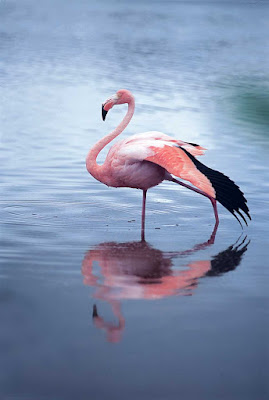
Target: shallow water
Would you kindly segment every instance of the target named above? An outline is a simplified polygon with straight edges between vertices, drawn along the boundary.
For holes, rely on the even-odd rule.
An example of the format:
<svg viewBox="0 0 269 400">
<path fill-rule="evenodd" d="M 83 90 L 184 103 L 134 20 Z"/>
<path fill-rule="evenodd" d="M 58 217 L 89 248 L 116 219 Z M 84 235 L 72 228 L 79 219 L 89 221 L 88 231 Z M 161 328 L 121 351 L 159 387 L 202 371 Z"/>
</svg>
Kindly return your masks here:
<svg viewBox="0 0 269 400">
<path fill-rule="evenodd" d="M 126 2 L 54 1 L 7 1 L 0 1 L 1 167 L 1 270 L 0 394 L 3 398 L 44 399 L 90 398 L 169 399 L 264 399 L 268 397 L 268 301 L 267 278 L 269 218 L 268 125 L 269 84 L 268 75 L 268 7 L 266 3 L 192 3 L 143 1 L 132 4 Z M 123 135 L 150 130 L 159 130 L 190 142 L 198 143 L 209 149 L 202 162 L 227 174 L 242 188 L 248 200 L 253 221 L 242 231 L 235 218 L 219 205 L 220 224 L 214 244 L 209 240 L 214 226 L 213 212 L 207 199 L 167 182 L 149 191 L 146 224 L 146 243 L 140 243 L 140 215 L 142 195 L 138 190 L 108 188 L 89 176 L 84 161 L 89 148 L 103 135 L 113 129 L 124 115 L 125 107 L 114 108 L 104 124 L 101 119 L 101 103 L 122 86 L 134 92 L 137 104 L 135 116 Z"/>
</svg>

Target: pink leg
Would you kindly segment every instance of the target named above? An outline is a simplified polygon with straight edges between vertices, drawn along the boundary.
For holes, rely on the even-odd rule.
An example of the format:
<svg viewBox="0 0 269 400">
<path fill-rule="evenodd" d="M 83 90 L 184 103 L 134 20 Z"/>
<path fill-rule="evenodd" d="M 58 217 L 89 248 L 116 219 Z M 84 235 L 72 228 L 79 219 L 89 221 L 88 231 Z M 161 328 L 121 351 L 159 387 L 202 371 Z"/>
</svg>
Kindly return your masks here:
<svg viewBox="0 0 269 400">
<path fill-rule="evenodd" d="M 216 234 L 219 223 L 219 219 L 217 209 L 217 204 L 216 199 L 212 198 L 210 198 L 214 211 L 215 216 L 215 220 L 216 220 L 214 228 L 210 238 L 208 242 L 210 244 L 214 244 Z"/>
<path fill-rule="evenodd" d="M 142 212 L 141 229 L 141 241 L 145 241 L 145 214 L 146 202 L 146 198 L 147 190 L 143 190 L 143 195 Z"/>
<path fill-rule="evenodd" d="M 214 210 L 214 213 L 217 227 L 219 224 L 219 220 L 217 208 L 217 204 L 216 199 L 210 197 L 211 202 Z"/>
<path fill-rule="evenodd" d="M 219 223 L 219 219 L 217 210 L 217 206 L 216 199 L 212 197 L 206 193 L 185 183 L 184 183 L 173 178 L 172 181 L 180 185 L 198 193 L 210 199 L 211 202 L 214 210 L 215 220 L 216 220 L 214 229 L 213 233 L 215 233 L 214 236 L 215 236 Z"/>
</svg>

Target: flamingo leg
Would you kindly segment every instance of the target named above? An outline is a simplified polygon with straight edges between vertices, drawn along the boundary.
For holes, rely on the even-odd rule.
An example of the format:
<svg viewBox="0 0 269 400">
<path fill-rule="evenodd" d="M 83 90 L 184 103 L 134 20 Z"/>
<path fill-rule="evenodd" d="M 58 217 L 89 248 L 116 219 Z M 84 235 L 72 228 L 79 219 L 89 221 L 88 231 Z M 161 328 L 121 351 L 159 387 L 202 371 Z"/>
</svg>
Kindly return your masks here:
<svg viewBox="0 0 269 400">
<path fill-rule="evenodd" d="M 212 204 L 214 211 L 214 213 L 217 227 L 219 224 L 219 220 L 217 208 L 217 203 L 216 199 L 215 199 L 211 197 L 210 196 L 210 200 Z"/>
<path fill-rule="evenodd" d="M 219 224 L 219 220 L 217 208 L 217 204 L 216 199 L 212 197 L 206 193 L 200 190 L 178 180 L 174 178 L 172 178 L 172 180 L 173 182 L 178 184 L 189 189 L 198 193 L 208 198 L 211 202 L 214 210 L 215 220 L 215 226 L 213 232 L 214 236 L 213 234 L 214 238 Z"/>
<path fill-rule="evenodd" d="M 146 198 L 147 190 L 143 190 L 143 194 L 142 211 L 141 228 L 141 241 L 145 241 L 145 214 L 146 202 Z"/>
</svg>

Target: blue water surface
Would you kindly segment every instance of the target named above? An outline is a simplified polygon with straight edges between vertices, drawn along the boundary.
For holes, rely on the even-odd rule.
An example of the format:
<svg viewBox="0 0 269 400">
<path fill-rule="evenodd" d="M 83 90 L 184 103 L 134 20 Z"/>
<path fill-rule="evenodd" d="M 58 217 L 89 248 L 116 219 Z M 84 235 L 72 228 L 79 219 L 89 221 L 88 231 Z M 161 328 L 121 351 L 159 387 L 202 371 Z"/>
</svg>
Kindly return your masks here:
<svg viewBox="0 0 269 400">
<path fill-rule="evenodd" d="M 4 399 L 107 399 L 262 400 L 268 398 L 268 292 L 269 176 L 268 165 L 269 135 L 268 23 L 269 11 L 267 1 L 235 2 L 126 1 L 2 0 L 0 4 L 0 136 L 1 186 L 0 211 L 1 222 L 0 309 L 1 320 L 0 341 L 0 397 Z M 156 129 L 179 139 L 200 144 L 209 150 L 201 161 L 231 177 L 245 193 L 252 217 L 251 224 L 243 229 L 227 210 L 219 206 L 220 224 L 214 245 L 210 239 L 214 224 L 213 210 L 208 199 L 168 182 L 150 190 L 148 194 L 145 244 L 140 241 L 140 218 L 142 194 L 139 190 L 109 188 L 94 180 L 85 170 L 85 157 L 90 147 L 118 124 L 125 114 L 126 106 L 116 107 L 108 114 L 105 125 L 101 119 L 101 103 L 120 88 L 130 89 L 136 97 L 136 115 L 122 136 Z M 104 150 L 98 159 L 101 163 L 107 154 Z"/>
</svg>

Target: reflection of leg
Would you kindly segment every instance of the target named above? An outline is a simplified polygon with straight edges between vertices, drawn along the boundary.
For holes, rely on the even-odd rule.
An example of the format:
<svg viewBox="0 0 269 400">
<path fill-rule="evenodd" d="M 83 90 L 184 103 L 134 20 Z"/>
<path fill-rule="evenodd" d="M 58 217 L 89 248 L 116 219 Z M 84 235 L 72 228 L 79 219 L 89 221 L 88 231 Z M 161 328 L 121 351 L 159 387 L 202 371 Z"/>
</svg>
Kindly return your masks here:
<svg viewBox="0 0 269 400">
<path fill-rule="evenodd" d="M 215 221 L 216 219 L 214 231 L 215 229 L 216 231 L 219 224 L 219 221 L 217 209 L 216 199 L 215 199 L 206 193 L 202 191 L 178 180 L 174 178 L 172 180 L 173 182 L 178 184 L 189 189 L 198 193 L 210 199 L 211 202 L 214 210 L 215 219 Z M 216 235 L 216 232 L 215 233 Z"/>
<path fill-rule="evenodd" d="M 141 229 L 141 240 L 144 241 L 145 239 L 145 214 L 146 202 L 146 198 L 147 190 L 143 190 L 143 195 L 142 212 Z"/>
</svg>

